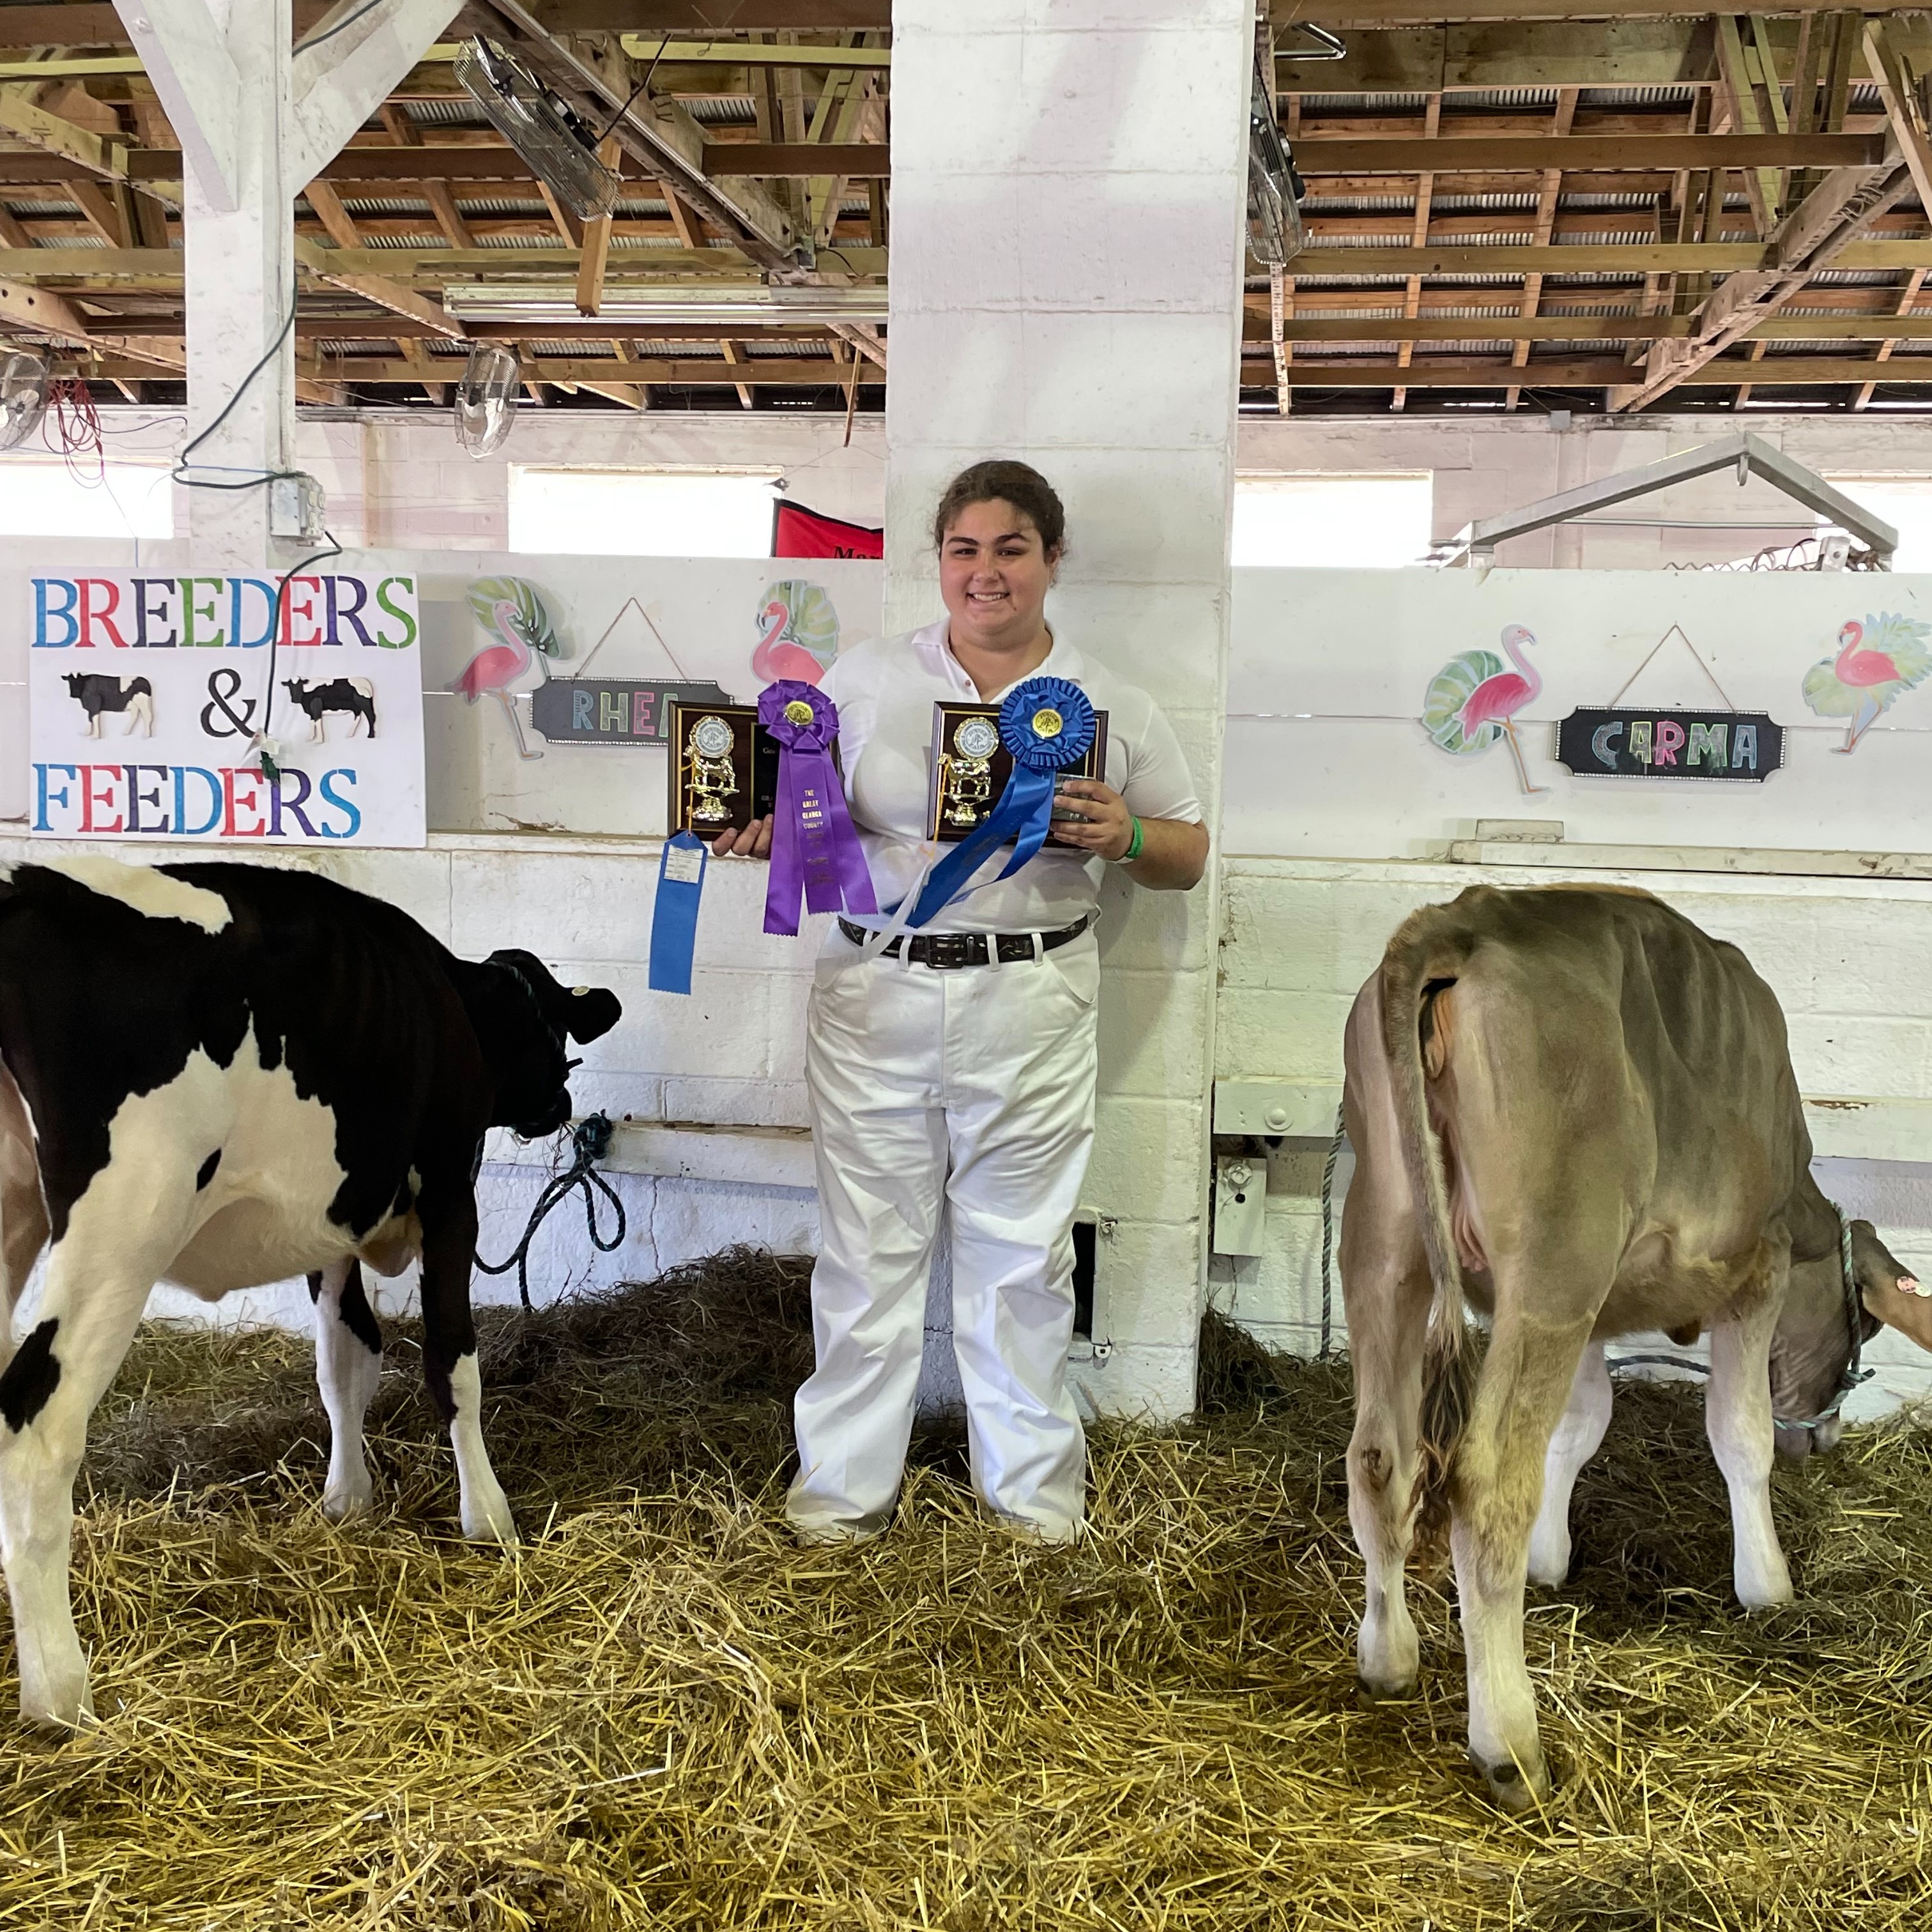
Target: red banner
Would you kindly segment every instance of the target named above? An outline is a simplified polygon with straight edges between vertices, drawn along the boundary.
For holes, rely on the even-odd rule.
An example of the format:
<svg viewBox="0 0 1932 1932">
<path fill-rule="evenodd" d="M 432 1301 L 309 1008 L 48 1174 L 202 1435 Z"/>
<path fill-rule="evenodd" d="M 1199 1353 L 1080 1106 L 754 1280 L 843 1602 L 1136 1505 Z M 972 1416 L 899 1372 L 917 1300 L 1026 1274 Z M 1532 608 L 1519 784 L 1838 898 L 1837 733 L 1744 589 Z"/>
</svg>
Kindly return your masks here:
<svg viewBox="0 0 1932 1932">
<path fill-rule="evenodd" d="M 775 503 L 771 554 L 774 558 L 883 558 L 883 530 L 836 519 L 789 500 L 782 500 Z"/>
</svg>

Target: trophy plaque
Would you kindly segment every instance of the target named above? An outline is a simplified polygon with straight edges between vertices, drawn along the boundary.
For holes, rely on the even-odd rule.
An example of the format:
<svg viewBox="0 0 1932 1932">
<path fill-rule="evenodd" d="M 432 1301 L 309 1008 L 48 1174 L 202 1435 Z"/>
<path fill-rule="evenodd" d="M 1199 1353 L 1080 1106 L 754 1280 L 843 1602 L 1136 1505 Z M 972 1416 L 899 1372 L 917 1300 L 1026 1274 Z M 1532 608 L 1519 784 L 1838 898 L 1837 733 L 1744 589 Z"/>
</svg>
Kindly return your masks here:
<svg viewBox="0 0 1932 1932">
<path fill-rule="evenodd" d="M 674 700 L 668 705 L 670 795 L 668 808 L 668 830 L 688 830 L 709 842 L 725 832 L 742 830 L 755 818 L 770 815 L 775 808 L 780 748 L 759 724 L 754 705 Z"/>
<path fill-rule="evenodd" d="M 1012 759 L 1000 741 L 998 725 L 1000 706 L 941 702 L 934 704 L 927 836 L 944 843 L 956 843 L 968 836 L 992 813 L 1012 772 Z M 1083 759 L 1061 773 L 1065 777 L 1104 778 L 1107 745 L 1107 713 L 1096 712 L 1094 741 Z"/>
</svg>

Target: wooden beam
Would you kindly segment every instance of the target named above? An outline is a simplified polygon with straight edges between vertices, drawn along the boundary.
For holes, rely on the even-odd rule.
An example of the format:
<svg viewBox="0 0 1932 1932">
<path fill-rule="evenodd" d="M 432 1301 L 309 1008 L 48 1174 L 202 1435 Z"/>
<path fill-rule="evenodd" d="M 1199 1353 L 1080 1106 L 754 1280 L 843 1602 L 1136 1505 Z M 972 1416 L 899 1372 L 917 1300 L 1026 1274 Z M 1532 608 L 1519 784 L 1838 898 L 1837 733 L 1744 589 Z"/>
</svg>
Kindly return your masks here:
<svg viewBox="0 0 1932 1932">
<path fill-rule="evenodd" d="M 601 306 L 611 232 L 611 218 L 607 214 L 586 223 L 575 290 L 576 303 L 580 314 L 596 316 Z M 608 168 L 617 168 L 623 152 L 614 138 L 607 140 L 599 146 L 598 159 Z"/>
<path fill-rule="evenodd" d="M 452 277 L 492 280 L 536 278 L 555 281 L 566 290 L 574 282 L 575 252 L 554 246 L 458 250 L 412 247 L 339 251 L 344 260 L 331 262 L 334 272 L 383 274 L 400 283 L 442 288 Z M 113 283 L 179 286 L 183 259 L 179 250 L 53 248 L 0 250 L 0 276 L 42 281 L 77 278 L 99 286 Z M 696 275 L 722 285 L 742 286 L 756 283 L 756 268 L 741 250 L 720 246 L 697 250 L 659 249 L 620 258 L 623 282 L 658 284 L 670 277 Z M 883 277 L 886 269 L 885 250 L 848 246 L 841 249 L 842 259 L 858 278 Z"/>
<path fill-rule="evenodd" d="M 1651 340 L 1690 336 L 1694 326 L 1690 316 L 1630 314 L 1563 316 L 1546 309 L 1534 319 L 1510 314 L 1474 318 L 1423 313 L 1414 317 L 1353 318 L 1331 315 L 1304 315 L 1285 328 L 1288 338 L 1299 342 L 1391 343 L 1438 341 L 1534 343 L 1550 340 Z M 1932 315 L 1900 314 L 1802 317 L 1778 316 L 1755 325 L 1744 339 L 1753 340 L 1932 340 Z M 1266 350 L 1267 336 L 1262 332 L 1244 338 L 1244 352 Z"/>
<path fill-rule="evenodd" d="M 1434 175 L 1427 170 L 1418 174 L 1412 244 L 1419 248 L 1426 245 L 1433 193 Z M 1442 98 L 1440 91 L 1429 94 L 1424 110 L 1424 136 L 1432 141 L 1438 134 Z M 1404 314 L 1412 319 L 1419 314 L 1422 283 L 1420 276 L 1411 275 L 1406 280 Z M 1403 338 L 1398 351 L 1398 364 L 1406 366 L 1412 358 L 1414 338 Z M 1406 407 L 1406 392 L 1399 387 L 1394 392 L 1390 407 L 1397 412 Z M 1270 332 L 1286 342 L 1286 331 L 1276 329 L 1270 308 Z M 1288 353 L 1284 347 L 1281 357 L 1285 364 Z"/>
<path fill-rule="evenodd" d="M 1912 321 L 1927 323 L 1927 333 L 1932 335 L 1932 317 L 1918 318 L 1910 316 L 1927 276 L 1926 270 L 1914 270 L 1900 294 L 1892 327 L 1895 331 L 1903 331 L 1907 326 L 1907 317 Z M 1882 362 L 1890 359 L 1900 335 L 1889 334 L 1881 343 L 1874 359 Z M 1862 410 L 1868 406 L 1876 382 L 1865 383 L 1852 404 L 1855 410 Z"/>
<path fill-rule="evenodd" d="M 1615 359 L 1532 362 L 1525 370 L 1504 360 L 1466 361 L 1444 358 L 1418 359 L 1403 369 L 1391 359 L 1326 363 L 1297 360 L 1291 378 L 1297 388 L 1393 388 L 1399 382 L 1408 387 L 1505 389 L 1526 384 L 1539 388 L 1616 388 L 1628 384 L 1630 370 Z M 1730 387 L 1746 379 L 1759 386 L 1841 386 L 1870 380 L 1932 386 L 1932 358 L 1922 375 L 1911 372 L 1912 358 L 1882 362 L 1865 358 L 1780 356 L 1756 364 L 1728 358 L 1713 361 L 1688 373 L 1681 380 L 1688 387 Z M 1243 388 L 1271 388 L 1273 368 L 1256 358 L 1242 374 Z"/>
<path fill-rule="evenodd" d="M 298 266 L 317 280 L 358 296 L 384 309 L 422 322 L 436 334 L 452 340 L 465 340 L 464 326 L 448 316 L 438 304 L 384 276 L 343 268 L 335 259 L 338 254 L 350 252 L 323 249 L 314 243 L 296 238 L 294 248 Z"/>
<path fill-rule="evenodd" d="M 1924 104 L 1888 22 L 1868 20 L 1864 26 L 1864 41 L 1868 62 L 1879 87 L 1889 122 L 1927 215 L 1932 218 L 1932 134 L 1929 135 Z"/>
<path fill-rule="evenodd" d="M 714 176 L 787 176 L 808 178 L 835 174 L 861 178 L 885 177 L 890 175 L 890 146 L 884 142 L 706 142 L 702 149 L 704 172 Z"/>
<path fill-rule="evenodd" d="M 84 169 L 88 175 L 103 180 L 127 179 L 128 144 L 57 116 L 35 105 L 31 98 L 38 90 L 32 85 L 0 84 L 0 132 L 62 157 Z"/>
<path fill-rule="evenodd" d="M 1472 172 L 1623 172 L 1636 170 L 1666 172 L 1684 168 L 1832 166 L 1879 164 L 1886 148 L 1882 134 L 1767 134 L 1521 135 L 1490 137 L 1444 136 L 1431 140 L 1324 137 L 1306 134 L 1293 147 L 1296 166 L 1303 176 L 1412 174 L 1426 168 L 1439 175 Z"/>
<path fill-rule="evenodd" d="M 736 344 L 729 340 L 721 340 L 718 344 L 724 363 L 734 368 L 746 364 L 748 361 Z M 752 388 L 746 383 L 740 382 L 735 386 L 742 406 L 747 410 L 753 410 L 754 404 Z"/>
<path fill-rule="evenodd" d="M 1763 268 L 1774 263 L 1774 252 L 1756 243 L 1658 244 L 1466 246 L 1306 248 L 1294 260 L 1298 276 L 1395 274 L 1460 275 L 1491 273 L 1628 274 L 1694 271 L 1727 272 Z M 1932 236 L 1918 238 L 1852 243 L 1834 261 L 1836 267 L 1904 269 L 1932 264 Z M 0 257 L 0 272 L 8 272 L 4 257 Z"/>
<path fill-rule="evenodd" d="M 352 218 L 349 215 L 335 190 L 327 182 L 320 179 L 310 182 L 304 196 L 337 248 L 358 249 L 364 244 Z"/>
<path fill-rule="evenodd" d="M 614 358 L 526 358 L 521 362 L 524 380 L 555 384 L 607 382 L 619 378 L 629 382 L 737 387 L 734 376 L 747 373 L 742 362 L 735 364 L 717 358 L 635 360 L 620 364 Z M 760 386 L 838 387 L 844 373 L 828 358 L 760 358 L 752 373 Z M 323 365 L 332 380 L 413 382 L 420 380 L 411 363 L 400 359 L 355 358 L 329 362 Z"/>
<path fill-rule="evenodd" d="M 1688 340 L 1660 340 L 1648 352 L 1641 380 L 1612 400 L 1612 409 L 1641 408 L 1660 397 L 1796 296 L 1817 270 L 1839 263 L 1856 235 L 1875 216 L 1904 195 L 1911 183 L 1906 168 L 1896 160 L 1886 170 L 1834 170 L 1781 222 L 1771 238 L 1771 261 L 1762 269 L 1732 275 L 1699 307 L 1694 332 Z"/>
<path fill-rule="evenodd" d="M 1547 245 L 1551 242 L 1563 178 L 1562 170 L 1559 167 L 1549 170 L 1542 177 L 1533 241 L 1536 245 Z M 1580 90 L 1571 86 L 1558 89 L 1552 136 L 1559 140 L 1568 136 L 1574 118 Z M 1526 276 L 1521 314 L 1524 319 L 1534 318 L 1540 301 L 1544 278 L 1540 273 Z M 1511 360 L 1520 366 L 1527 364 L 1529 352 L 1527 343 L 1519 344 L 1513 351 Z M 1505 406 L 1514 410 L 1520 399 L 1520 392 L 1514 388 L 1508 393 Z"/>
<path fill-rule="evenodd" d="M 584 244 L 584 225 L 562 203 L 548 183 L 538 182 L 539 190 L 553 222 L 565 243 L 572 250 L 580 251 Z"/>
<path fill-rule="evenodd" d="M 666 179 L 657 183 L 662 196 L 666 204 L 668 217 L 682 247 L 693 250 L 704 247 L 700 224 L 682 198 L 678 194 L 674 184 Z"/>
<path fill-rule="evenodd" d="M 1526 0 L 1274 0 L 1270 13 L 1292 52 L 1292 23 L 1304 20 L 1332 28 L 1385 28 L 1437 24 L 1448 21 L 1515 22 L 1522 16 Z M 1617 21 L 1661 18 L 1682 14 L 1687 0 L 1588 0 L 1588 13 L 1592 18 Z M 1891 15 L 1924 10 L 1920 0 L 1864 0 L 1861 10 L 1867 14 Z M 1553 3 L 1546 10 L 1557 12 Z"/>
<path fill-rule="evenodd" d="M 63 192 L 75 201 L 88 224 L 111 248 L 129 246 L 136 238 L 127 232 L 119 218 L 119 212 L 102 186 L 97 181 L 76 180 L 67 184 Z"/>
</svg>

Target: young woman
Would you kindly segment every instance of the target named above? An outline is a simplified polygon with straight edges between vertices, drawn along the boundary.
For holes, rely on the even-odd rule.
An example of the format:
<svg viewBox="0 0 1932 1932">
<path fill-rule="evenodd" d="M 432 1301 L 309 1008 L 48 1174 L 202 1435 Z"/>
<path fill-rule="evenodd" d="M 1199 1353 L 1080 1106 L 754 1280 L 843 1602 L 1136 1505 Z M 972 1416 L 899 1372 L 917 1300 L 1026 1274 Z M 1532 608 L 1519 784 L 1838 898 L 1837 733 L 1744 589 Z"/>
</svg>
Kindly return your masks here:
<svg viewBox="0 0 1932 1932">
<path fill-rule="evenodd" d="M 882 908 L 915 889 L 925 865 L 934 703 L 992 703 L 1036 675 L 1068 680 L 1107 715 L 1106 781 L 1065 780 L 1048 843 L 1011 878 L 996 880 L 1010 846 L 928 925 L 868 956 L 857 922 L 835 922 L 817 968 L 808 1010 L 806 1070 L 820 1205 L 821 1250 L 812 1280 L 817 1366 L 795 1402 L 800 1467 L 786 1505 L 796 1532 L 807 1541 L 862 1540 L 887 1527 L 901 1487 L 919 1378 L 928 1268 L 942 1212 L 950 1216 L 955 1348 L 968 1404 L 972 1479 L 986 1508 L 1005 1523 L 1055 1543 L 1076 1538 L 1084 1514 L 1084 1438 L 1064 1377 L 1073 1316 L 1072 1222 L 1090 1155 L 1094 1114 L 1099 893 L 1108 862 L 1150 890 L 1189 890 L 1203 876 L 1209 841 L 1180 746 L 1152 700 L 1049 629 L 1043 611 L 1064 548 L 1064 506 L 1044 478 L 1024 464 L 993 460 L 964 471 L 945 491 L 934 521 L 945 620 L 839 657 L 822 685 L 838 706 L 846 793 Z M 770 844 L 764 821 L 714 849 L 761 856 Z"/>
</svg>

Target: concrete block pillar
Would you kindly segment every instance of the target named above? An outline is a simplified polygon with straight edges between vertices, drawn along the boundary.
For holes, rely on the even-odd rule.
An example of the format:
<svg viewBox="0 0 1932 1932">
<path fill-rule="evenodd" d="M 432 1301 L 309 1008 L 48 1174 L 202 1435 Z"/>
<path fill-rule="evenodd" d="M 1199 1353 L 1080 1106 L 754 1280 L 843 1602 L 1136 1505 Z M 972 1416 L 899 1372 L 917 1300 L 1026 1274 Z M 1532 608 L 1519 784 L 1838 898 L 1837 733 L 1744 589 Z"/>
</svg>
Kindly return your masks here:
<svg viewBox="0 0 1932 1932">
<path fill-rule="evenodd" d="M 946 0 L 902 0 L 895 6 L 886 621 L 895 631 L 940 615 L 928 524 L 938 491 L 961 466 L 992 454 L 1028 460 L 1052 480 L 1069 507 L 1069 554 L 1049 610 L 1054 628 L 1155 695 L 1184 742 L 1211 828 L 1218 824 L 1239 352 L 1252 0 L 995 0 L 964 12 Z M 1099 1244 L 1099 1331 L 1114 1347 L 1083 1378 L 1102 1408 L 1169 1415 L 1191 1406 L 1205 1258 L 1216 893 L 1213 878 L 1187 897 L 1113 890 L 1106 922 L 1100 1136 L 1087 1198 L 1108 1231 Z"/>
<path fill-rule="evenodd" d="M 290 120 L 291 0 L 208 0 L 240 82 L 232 100 L 222 103 L 232 140 L 233 196 L 212 198 L 194 167 L 185 171 L 184 276 L 189 293 L 186 342 L 190 439 L 213 423 L 284 326 L 295 295 L 292 198 L 298 185 L 285 178 L 284 130 Z M 294 467 L 295 342 L 292 332 L 216 431 L 195 453 L 194 475 L 213 482 Z M 271 563 L 266 488 L 232 490 L 194 489 L 189 492 L 190 537 L 199 570 L 260 570 Z"/>
</svg>

